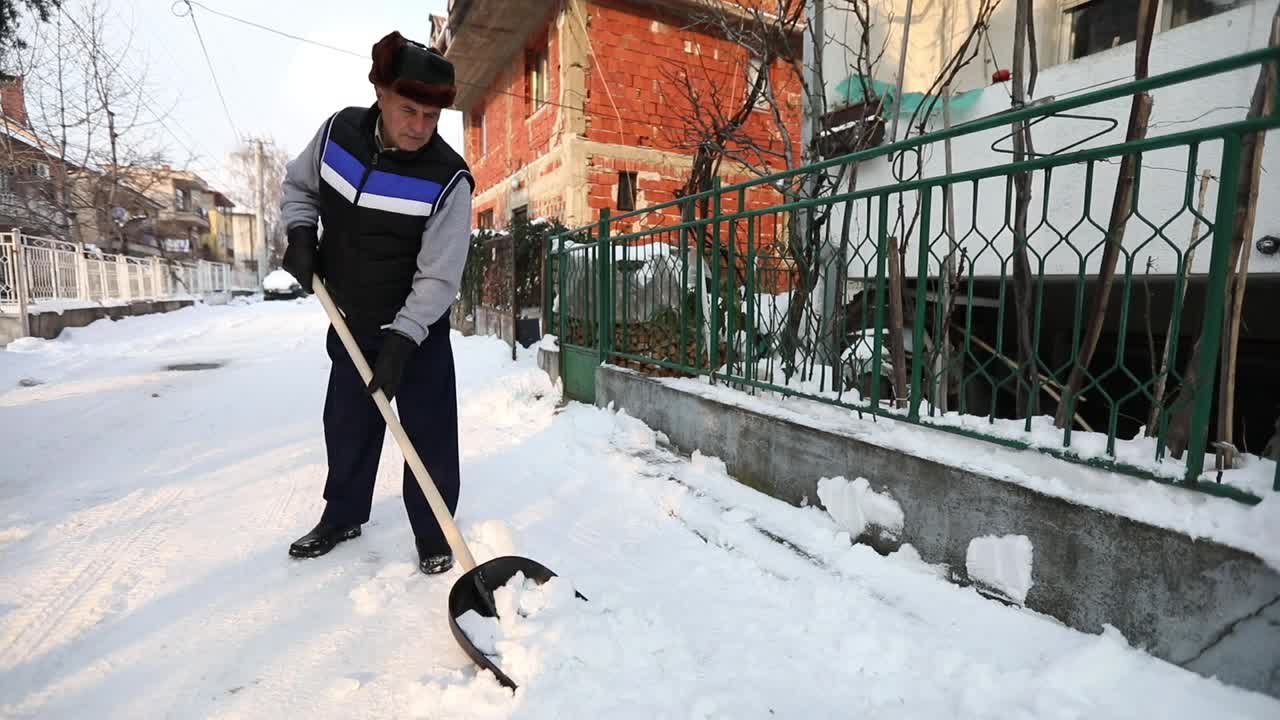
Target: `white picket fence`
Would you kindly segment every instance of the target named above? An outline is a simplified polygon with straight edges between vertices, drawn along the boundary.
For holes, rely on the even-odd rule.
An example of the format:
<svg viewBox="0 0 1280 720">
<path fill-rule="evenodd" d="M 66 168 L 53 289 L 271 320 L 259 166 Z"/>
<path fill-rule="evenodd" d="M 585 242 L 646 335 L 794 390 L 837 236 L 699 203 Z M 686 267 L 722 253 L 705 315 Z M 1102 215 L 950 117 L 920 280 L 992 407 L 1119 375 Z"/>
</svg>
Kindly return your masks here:
<svg viewBox="0 0 1280 720">
<path fill-rule="evenodd" d="M 81 244 L 11 232 L 0 234 L 0 314 L 21 316 L 24 322 L 28 312 L 41 310 L 41 306 L 108 303 L 210 296 L 226 293 L 243 282 L 252 282 L 244 288 L 256 287 L 256 278 L 250 279 L 251 273 L 233 272 L 228 264 L 207 261 L 175 262 L 155 257 L 140 258 L 87 250 Z"/>
</svg>

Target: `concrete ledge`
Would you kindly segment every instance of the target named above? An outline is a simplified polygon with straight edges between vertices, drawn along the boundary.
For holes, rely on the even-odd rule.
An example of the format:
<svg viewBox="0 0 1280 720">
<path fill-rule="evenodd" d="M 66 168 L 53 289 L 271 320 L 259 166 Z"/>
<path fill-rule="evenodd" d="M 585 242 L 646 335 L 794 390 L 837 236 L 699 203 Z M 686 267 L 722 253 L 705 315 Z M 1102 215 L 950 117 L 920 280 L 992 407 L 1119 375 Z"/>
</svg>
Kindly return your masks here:
<svg viewBox="0 0 1280 720">
<path fill-rule="evenodd" d="M 1042 494 L 1024 487 L 829 432 L 685 393 L 627 370 L 601 366 L 596 375 L 596 403 L 602 406 L 611 403 L 664 433 L 684 452 L 700 451 L 720 458 L 738 481 L 792 504 L 817 501 L 817 481 L 824 476 L 866 477 L 877 491 L 889 493 L 902 507 L 906 519 L 901 539 L 894 541 L 879 535 L 863 538 L 885 552 L 898 542 L 912 543 L 926 562 L 946 564 L 954 582 L 969 583 L 964 564 L 969 541 L 982 535 L 1027 535 L 1034 547 L 1033 582 L 1025 604 L 1082 631 L 1098 633 L 1106 623 L 1118 628 L 1132 644 L 1184 668 L 1280 698 L 1280 573 L 1249 553 Z"/>
<path fill-rule="evenodd" d="M 46 339 L 55 339 L 64 328 L 84 327 L 98 320 L 106 318 L 117 320 L 126 317 L 169 312 L 193 305 L 193 300 L 167 300 L 163 301 L 143 301 L 117 306 L 78 308 L 60 311 L 41 312 L 37 309 L 29 314 L 30 336 Z M 20 322 L 16 317 L 0 317 L 0 345 L 6 344 L 22 336 Z"/>
<path fill-rule="evenodd" d="M 554 385 L 560 381 L 560 361 L 559 350 L 549 350 L 543 347 L 539 346 L 538 350 L 537 361 L 538 367 L 546 372 Z"/>
</svg>

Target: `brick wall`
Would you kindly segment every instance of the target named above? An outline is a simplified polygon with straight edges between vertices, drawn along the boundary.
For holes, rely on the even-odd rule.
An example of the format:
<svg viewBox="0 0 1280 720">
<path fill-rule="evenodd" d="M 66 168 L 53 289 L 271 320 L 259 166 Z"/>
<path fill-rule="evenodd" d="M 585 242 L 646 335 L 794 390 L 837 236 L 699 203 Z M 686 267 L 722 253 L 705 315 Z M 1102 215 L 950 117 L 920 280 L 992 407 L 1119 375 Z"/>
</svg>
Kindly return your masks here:
<svg viewBox="0 0 1280 720">
<path fill-rule="evenodd" d="M 619 172 L 637 173 L 636 208 L 672 200 L 687 178 L 695 141 L 686 124 L 693 106 L 678 77 L 686 71 L 698 93 L 730 113 L 748 92 L 748 51 L 716 36 L 682 29 L 689 21 L 643 3 L 624 0 L 594 0 L 586 5 L 586 18 L 567 11 L 563 2 L 554 3 L 531 36 L 525 51 L 512 58 L 466 121 L 466 153 L 477 181 L 476 223 L 489 210 L 497 226 L 504 226 L 514 205 L 527 204 L 531 217 L 567 218 L 564 205 L 567 193 L 583 193 L 592 218 L 606 207 L 617 212 Z M 532 95 L 527 55 L 545 47 L 551 76 L 547 96 L 555 103 L 574 105 L 585 101 L 586 129 L 583 139 L 592 144 L 585 161 L 585 188 L 540 181 L 560 171 L 573 155 L 562 151 L 566 140 L 566 111 L 552 103 L 535 110 L 525 96 Z M 590 49 L 580 61 L 586 66 L 586 99 L 562 94 L 566 59 L 561 57 L 562 47 L 572 47 L 568 33 L 580 38 L 584 19 L 589 27 Z M 793 146 L 798 148 L 802 98 L 799 85 L 788 70 L 776 66 L 769 75 L 783 106 Z M 776 153 L 785 146 L 767 107 L 752 113 L 745 128 L 754 142 Z M 747 197 L 749 207 L 764 207 L 779 200 L 775 191 L 754 188 Z M 724 172 L 721 179 L 726 185 L 748 180 L 751 174 Z M 511 187 L 511 177 L 520 172 L 521 187 Z M 654 153 L 623 152 L 629 148 L 649 148 Z M 617 147 L 618 151 L 602 150 L 600 144 Z"/>
<path fill-rule="evenodd" d="M 555 21 L 559 8 L 553 6 L 536 26 L 523 52 L 517 52 L 489 89 L 484 99 L 465 119 L 466 155 L 477 183 L 477 195 L 506 181 L 513 174 L 549 152 L 557 141 L 556 130 L 561 117 L 560 100 L 561 81 L 559 29 Z M 540 52 L 546 52 L 548 73 L 547 98 L 552 102 L 536 108 L 530 98 L 534 95 L 529 68 L 531 57 Z M 496 224 L 501 228 L 512 209 L 503 202 L 505 194 L 477 205 L 473 209 L 477 221 L 483 211 L 493 210 Z M 549 198 L 530 198 L 530 217 L 556 212 L 557 200 Z"/>
<path fill-rule="evenodd" d="M 740 106 L 748 89 L 749 51 L 722 38 L 684 28 L 691 21 L 642 3 L 617 0 L 598 0 L 590 5 L 590 34 L 594 55 L 588 81 L 588 140 L 677 151 L 691 155 L 699 138 L 690 134 L 687 119 L 694 109 L 683 82 L 686 76 L 701 100 L 699 112 L 705 115 L 712 106 L 727 115 Z M 794 128 L 793 139 L 798 144 L 802 100 L 800 86 L 790 72 L 775 66 L 769 75 L 784 109 L 787 124 Z M 745 127 L 752 140 L 774 152 L 783 151 L 783 142 L 769 113 L 763 108 L 753 113 Z"/>
</svg>

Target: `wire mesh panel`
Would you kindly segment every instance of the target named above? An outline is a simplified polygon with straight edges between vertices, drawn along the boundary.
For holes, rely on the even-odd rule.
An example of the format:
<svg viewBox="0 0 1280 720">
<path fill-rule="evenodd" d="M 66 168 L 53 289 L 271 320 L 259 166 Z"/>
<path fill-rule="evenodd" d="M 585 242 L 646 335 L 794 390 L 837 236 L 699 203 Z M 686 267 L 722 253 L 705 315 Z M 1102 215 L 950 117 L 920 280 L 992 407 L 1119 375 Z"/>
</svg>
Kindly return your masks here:
<svg viewBox="0 0 1280 720">
<path fill-rule="evenodd" d="M 61 299 L 75 299 L 80 297 L 79 276 L 79 253 L 74 245 L 67 249 L 61 249 L 55 250 L 54 259 L 56 266 L 55 278 L 56 288 L 56 296 Z"/>
<path fill-rule="evenodd" d="M 703 376 L 711 381 L 814 399 L 1161 480 L 1180 479 L 1199 489 L 1256 502 L 1249 492 L 1200 481 L 1220 355 L 1235 196 L 1243 136 L 1280 125 L 1280 114 L 1108 145 L 1099 142 L 1119 124 L 1080 137 L 1054 136 L 1047 152 L 1016 157 L 1003 149 L 1012 123 L 1027 122 L 1047 133 L 1055 118 L 1091 119 L 1068 110 L 1280 60 L 1274 48 L 999 116 L 765 178 L 697 194 L 601 221 L 560 237 L 554 291 L 563 343 L 600 349 L 605 359 L 652 373 Z M 986 143 L 1001 159 L 968 171 L 930 174 L 925 167 L 946 138 L 969 135 Z M 880 183 L 865 163 L 886 159 L 894 177 Z M 1170 448 L 1186 456 L 1169 463 Z"/>
<path fill-rule="evenodd" d="M 18 265 L 15 261 L 17 256 L 15 235 L 11 233 L 0 234 L 0 304 L 11 310 L 19 304 L 17 271 Z"/>
</svg>

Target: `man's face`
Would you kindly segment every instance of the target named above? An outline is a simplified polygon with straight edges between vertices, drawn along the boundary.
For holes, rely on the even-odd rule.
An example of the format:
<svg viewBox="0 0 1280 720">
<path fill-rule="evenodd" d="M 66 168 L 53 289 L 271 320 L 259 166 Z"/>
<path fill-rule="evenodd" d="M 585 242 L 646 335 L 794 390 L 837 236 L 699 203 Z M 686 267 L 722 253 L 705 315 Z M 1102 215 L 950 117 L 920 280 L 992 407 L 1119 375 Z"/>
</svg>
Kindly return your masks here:
<svg viewBox="0 0 1280 720">
<path fill-rule="evenodd" d="M 382 111 L 383 139 L 396 149 L 412 152 L 421 149 L 432 138 L 441 114 L 441 108 L 422 104 L 414 101 L 387 88 L 378 88 L 379 103 Z"/>
</svg>

